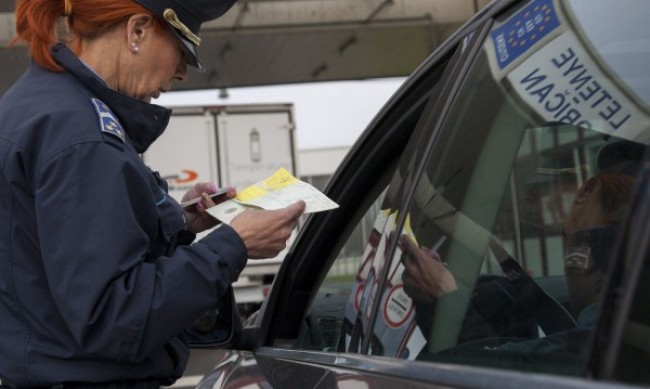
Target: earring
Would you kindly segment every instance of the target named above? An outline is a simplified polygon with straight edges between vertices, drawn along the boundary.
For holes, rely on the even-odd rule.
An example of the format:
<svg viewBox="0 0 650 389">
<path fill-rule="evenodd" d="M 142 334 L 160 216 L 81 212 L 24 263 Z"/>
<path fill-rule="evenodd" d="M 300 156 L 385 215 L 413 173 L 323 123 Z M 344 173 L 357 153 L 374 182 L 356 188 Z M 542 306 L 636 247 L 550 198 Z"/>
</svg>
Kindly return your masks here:
<svg viewBox="0 0 650 389">
<path fill-rule="evenodd" d="M 139 47 L 134 43 L 132 43 L 132 50 L 135 54 L 136 53 L 139 51 Z"/>
</svg>

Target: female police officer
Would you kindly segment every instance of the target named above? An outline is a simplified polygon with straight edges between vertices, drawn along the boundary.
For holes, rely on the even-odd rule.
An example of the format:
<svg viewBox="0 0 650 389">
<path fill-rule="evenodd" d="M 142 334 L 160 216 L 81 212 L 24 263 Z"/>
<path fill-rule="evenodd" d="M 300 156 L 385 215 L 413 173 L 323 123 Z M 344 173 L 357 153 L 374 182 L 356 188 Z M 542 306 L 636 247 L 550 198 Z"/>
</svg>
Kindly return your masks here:
<svg viewBox="0 0 650 389">
<path fill-rule="evenodd" d="M 0 338 L 0 378 L 11 387 L 49 387 L 62 384 L 71 387 L 154 387 L 172 383 L 184 370 L 188 352 L 178 335 L 215 303 L 244 267 L 247 258 L 274 257 L 283 247 L 304 207 L 302 202 L 278 211 L 248 211 L 190 246 L 195 234 L 215 224 L 201 208 L 184 214 L 179 205 L 166 194 L 166 184 L 143 164 L 139 156 L 164 130 L 171 112 L 149 102 L 186 76 L 186 63 L 201 67 L 196 52 L 200 23 L 221 16 L 236 0 L 18 0 L 16 11 L 17 37 L 27 42 L 34 63 L 0 101 Z M 68 24 L 69 43 L 56 43 L 61 16 Z M 206 183 L 189 190 L 187 198 L 211 191 Z"/>
</svg>

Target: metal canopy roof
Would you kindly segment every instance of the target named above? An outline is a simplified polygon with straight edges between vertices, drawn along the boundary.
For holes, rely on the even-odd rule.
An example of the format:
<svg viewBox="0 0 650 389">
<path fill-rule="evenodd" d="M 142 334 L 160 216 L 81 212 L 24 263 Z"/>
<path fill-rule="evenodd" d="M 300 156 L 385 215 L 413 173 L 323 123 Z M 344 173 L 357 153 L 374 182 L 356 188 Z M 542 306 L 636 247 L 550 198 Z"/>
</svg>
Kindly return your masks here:
<svg viewBox="0 0 650 389">
<path fill-rule="evenodd" d="M 202 28 L 200 54 L 207 70 L 203 73 L 192 71 L 188 81 L 175 86 L 175 90 L 189 90 L 277 84 L 406 76 L 448 36 L 490 0 L 240 0 L 229 12 L 218 20 L 204 24 Z M 24 46 L 8 49 L 3 47 L 0 51 L 0 94 L 4 92 L 25 69 L 29 62 Z M 0 45 L 5 46 L 14 36 L 14 0 L 2 0 L 0 4 Z"/>
</svg>

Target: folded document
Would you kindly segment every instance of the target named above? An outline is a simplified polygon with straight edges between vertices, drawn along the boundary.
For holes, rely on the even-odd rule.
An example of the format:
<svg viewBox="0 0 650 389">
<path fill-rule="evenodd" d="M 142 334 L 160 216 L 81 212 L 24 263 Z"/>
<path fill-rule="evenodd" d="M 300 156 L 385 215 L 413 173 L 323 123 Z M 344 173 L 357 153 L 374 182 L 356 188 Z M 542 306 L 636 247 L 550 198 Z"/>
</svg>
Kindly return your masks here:
<svg viewBox="0 0 650 389">
<path fill-rule="evenodd" d="M 209 214 L 220 221 L 229 224 L 235 216 L 249 208 L 253 207 L 269 210 L 284 208 L 300 200 L 306 203 L 305 213 L 314 213 L 338 208 L 337 204 L 311 185 L 299 180 L 282 167 L 271 176 L 237 193 L 237 197 L 207 209 Z"/>
</svg>

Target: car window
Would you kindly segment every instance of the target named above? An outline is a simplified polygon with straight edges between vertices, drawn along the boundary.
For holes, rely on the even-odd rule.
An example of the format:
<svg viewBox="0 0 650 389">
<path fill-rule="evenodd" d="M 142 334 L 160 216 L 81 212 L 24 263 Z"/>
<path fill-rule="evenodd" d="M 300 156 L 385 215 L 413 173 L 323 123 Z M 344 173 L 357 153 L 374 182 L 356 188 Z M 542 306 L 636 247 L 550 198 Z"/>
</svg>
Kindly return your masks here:
<svg viewBox="0 0 650 389">
<path fill-rule="evenodd" d="M 362 188 L 373 197 L 359 203 L 356 213 L 363 211 L 363 217 L 357 222 L 349 235 L 343 237 L 345 242 L 336 254 L 331 266 L 325 269 L 324 278 L 315 291 L 314 296 L 303 321 L 297 341 L 292 347 L 297 349 L 328 351 L 333 352 L 345 348 L 351 338 L 355 321 L 363 305 L 368 303 L 364 293 L 368 290 L 367 285 L 373 285 L 377 280 L 375 276 L 378 260 L 375 255 L 387 215 L 404 183 L 395 180 L 397 163 L 403 155 L 410 155 L 412 150 L 407 149 L 391 150 L 382 159 L 392 161 L 384 171 L 371 173 L 380 178 L 373 183 L 376 188 Z M 430 70 L 421 77 L 427 78 L 408 91 L 410 101 L 416 101 L 416 105 L 406 104 L 398 105 L 392 112 L 395 122 L 394 126 L 407 128 L 391 132 L 411 135 L 433 96 L 437 99 L 441 85 L 440 80 L 450 64 L 457 60 L 461 50 L 452 49 Z M 343 231 L 348 227 L 340 225 L 332 228 Z M 396 143 L 396 139 L 386 141 Z M 370 129 L 377 132 L 380 128 Z M 390 192 L 391 199 L 386 198 Z"/>
<path fill-rule="evenodd" d="M 362 242 L 367 242 L 370 237 L 373 226 L 373 220 L 385 195 L 385 190 L 377 197 L 355 228 L 346 241 L 333 264 L 330 268 L 311 305 L 300 334 L 298 343 L 294 348 L 301 349 L 308 349 L 335 352 L 343 324 L 343 308 L 349 299 L 352 292 L 356 273 L 362 262 L 363 258 L 367 258 L 367 253 L 364 253 Z"/>
<path fill-rule="evenodd" d="M 414 168 L 404 173 L 418 182 L 407 211 L 383 236 L 397 240 L 385 281 L 376 295 L 368 295 L 377 305 L 369 319 L 372 342 L 360 351 L 375 355 L 572 375 L 584 374 L 612 266 L 618 258 L 621 225 L 631 213 L 631 202 L 637 191 L 639 166 L 649 157 L 645 146 L 650 138 L 647 93 L 648 70 L 626 64 L 633 58 L 648 58 L 648 31 L 618 26 L 617 33 L 590 40 L 594 14 L 607 15 L 607 9 L 592 9 L 583 1 L 536 0 L 524 3 L 496 20 L 430 151 L 424 172 L 418 177 Z M 634 14 L 648 15 L 650 2 L 626 2 Z M 619 1 L 602 2 L 611 8 L 620 6 Z"/>
</svg>

